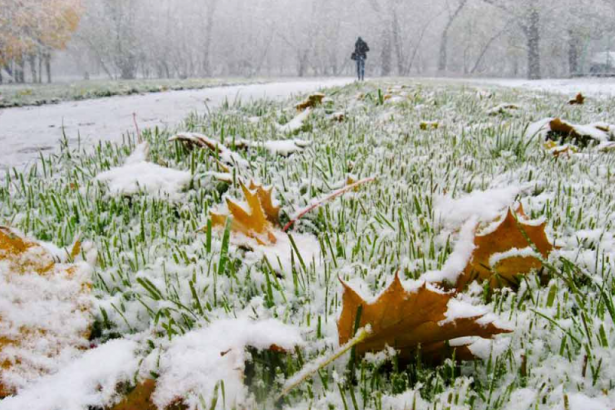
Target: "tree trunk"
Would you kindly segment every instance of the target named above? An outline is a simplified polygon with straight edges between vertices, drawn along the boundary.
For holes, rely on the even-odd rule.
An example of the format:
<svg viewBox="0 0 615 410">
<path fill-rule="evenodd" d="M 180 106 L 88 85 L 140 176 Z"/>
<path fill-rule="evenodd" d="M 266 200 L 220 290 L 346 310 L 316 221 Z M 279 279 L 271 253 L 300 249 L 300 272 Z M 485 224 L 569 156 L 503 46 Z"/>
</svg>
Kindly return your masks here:
<svg viewBox="0 0 615 410">
<path fill-rule="evenodd" d="M 43 69 L 43 59 L 41 54 L 39 54 L 38 57 L 38 77 L 37 81 L 40 85 L 42 83 Z"/>
<path fill-rule="evenodd" d="M 525 32 L 527 39 L 528 67 L 528 78 L 533 80 L 541 78 L 541 68 L 540 45 L 540 17 L 537 8 L 532 8 L 530 12 L 528 24 Z"/>
<path fill-rule="evenodd" d="M 453 13 L 449 18 L 445 27 L 442 33 L 439 50 L 438 71 L 442 72 L 446 71 L 447 67 L 448 57 L 448 44 L 449 32 L 453 24 L 465 6 L 468 0 L 461 0 Z"/>
<path fill-rule="evenodd" d="M 404 57 L 403 48 L 398 20 L 397 15 L 393 9 L 393 31 L 392 35 L 393 39 L 393 43 L 395 50 L 397 61 L 397 74 L 402 75 L 404 71 L 404 62 L 405 58 Z"/>
<path fill-rule="evenodd" d="M 16 82 L 21 84 L 25 83 L 25 63 L 23 58 L 21 58 L 17 61 L 16 74 Z"/>
<path fill-rule="evenodd" d="M 31 71 L 32 83 L 37 83 L 38 76 L 37 73 L 37 66 L 36 55 L 32 54 L 28 56 L 29 63 Z"/>
<path fill-rule="evenodd" d="M 448 24 L 442 34 L 439 51 L 438 70 L 441 73 L 446 71 L 447 67 L 447 60 L 448 34 L 449 27 Z"/>
<path fill-rule="evenodd" d="M 382 41 L 381 66 L 381 76 L 387 76 L 391 75 L 392 67 L 391 31 L 388 27 L 383 30 L 382 35 Z"/>
<path fill-rule="evenodd" d="M 210 62 L 210 54 L 213 28 L 214 24 L 214 16 L 216 9 L 217 4 L 217 0 L 211 0 L 210 5 L 208 9 L 207 22 L 206 33 L 206 37 L 204 47 L 203 62 L 203 66 L 204 74 L 209 77 L 212 73 Z"/>
<path fill-rule="evenodd" d="M 44 60 L 45 60 L 44 64 L 47 77 L 47 82 L 49 85 L 52 81 L 51 64 L 51 54 L 47 52 L 44 56 Z"/>
<path fill-rule="evenodd" d="M 569 33 L 569 43 L 568 54 L 569 70 L 569 74 L 571 77 L 579 73 L 579 50 L 580 42 L 577 36 L 570 30 Z"/>
</svg>

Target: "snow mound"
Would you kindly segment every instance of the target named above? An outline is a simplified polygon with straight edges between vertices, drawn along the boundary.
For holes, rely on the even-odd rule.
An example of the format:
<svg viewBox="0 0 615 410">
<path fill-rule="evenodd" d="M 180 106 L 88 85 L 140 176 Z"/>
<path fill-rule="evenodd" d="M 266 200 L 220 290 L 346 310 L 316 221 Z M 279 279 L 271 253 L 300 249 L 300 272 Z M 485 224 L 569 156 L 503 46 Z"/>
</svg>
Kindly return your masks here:
<svg viewBox="0 0 615 410">
<path fill-rule="evenodd" d="M 176 170 L 168 168 L 146 161 L 146 157 L 147 143 L 139 145 L 133 153 L 128 157 L 123 166 L 110 169 L 97 175 L 96 180 L 107 184 L 111 193 L 115 195 L 134 195 L 143 192 L 145 192 L 153 196 L 162 198 L 167 197 L 172 200 L 178 200 L 182 198 L 181 190 L 190 183 L 192 177 L 189 172 Z"/>
<path fill-rule="evenodd" d="M 199 402 L 199 395 L 203 398 L 205 403 L 211 403 L 217 383 L 223 380 L 226 400 L 226 408 L 235 408 L 248 400 L 248 392 L 243 381 L 244 369 L 246 358 L 245 347 L 250 346 L 260 349 L 270 349 L 273 345 L 288 351 L 303 342 L 298 329 L 272 319 L 256 322 L 245 319 L 224 319 L 212 323 L 209 327 L 191 332 L 174 340 L 171 346 L 161 359 L 160 366 L 160 376 L 153 398 L 154 403 L 160 408 L 164 408 L 174 402 L 179 397 L 185 398 L 184 403 L 190 408 L 195 408 Z M 218 406 L 223 407 L 222 400 L 218 400 Z"/>
</svg>

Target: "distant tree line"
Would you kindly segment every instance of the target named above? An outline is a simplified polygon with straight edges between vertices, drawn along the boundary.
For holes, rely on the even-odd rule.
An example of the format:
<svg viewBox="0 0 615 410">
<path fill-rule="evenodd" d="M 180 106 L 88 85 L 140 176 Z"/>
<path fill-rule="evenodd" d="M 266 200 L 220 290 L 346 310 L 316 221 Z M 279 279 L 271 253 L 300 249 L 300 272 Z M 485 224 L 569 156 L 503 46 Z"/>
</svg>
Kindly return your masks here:
<svg viewBox="0 0 615 410">
<path fill-rule="evenodd" d="M 104 76 L 112 79 L 205 77 L 214 76 L 331 76 L 352 74 L 353 67 L 349 57 L 357 35 L 367 40 L 372 51 L 367 60 L 369 75 L 396 76 L 425 75 L 526 77 L 531 79 L 568 76 L 587 71 L 592 53 L 610 50 L 615 27 L 615 0 L 336 0 L 74 0 L 0 0 L 0 70 L 13 81 L 41 81 L 43 69 L 51 76 L 50 60 L 55 50 L 63 50 L 83 76 Z M 61 67 L 66 69 L 68 60 L 63 57 Z"/>
</svg>

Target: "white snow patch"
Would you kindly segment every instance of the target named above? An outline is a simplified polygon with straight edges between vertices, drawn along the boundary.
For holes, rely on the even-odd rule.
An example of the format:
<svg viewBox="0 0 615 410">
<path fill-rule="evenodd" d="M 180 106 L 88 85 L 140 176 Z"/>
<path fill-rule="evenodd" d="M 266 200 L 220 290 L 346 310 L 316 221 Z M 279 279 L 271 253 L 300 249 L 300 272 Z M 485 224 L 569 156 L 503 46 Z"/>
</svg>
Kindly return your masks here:
<svg viewBox="0 0 615 410">
<path fill-rule="evenodd" d="M 498 188 L 485 191 L 476 191 L 457 199 L 447 196 L 436 198 L 435 215 L 436 219 L 445 227 L 452 230 L 456 230 L 473 217 L 476 218 L 478 223 L 490 222 L 497 218 L 503 210 L 512 205 L 516 197 L 524 191 L 526 187 L 514 185 L 504 188 Z"/>
<path fill-rule="evenodd" d="M 609 401 L 608 397 L 598 398 L 593 398 L 589 397 L 582 393 L 574 393 L 568 395 L 570 410 L 612 410 L 612 405 L 613 403 Z"/>
<path fill-rule="evenodd" d="M 471 258 L 475 247 L 474 241 L 476 225 L 476 217 L 472 217 L 463 225 L 453 251 L 440 271 L 429 271 L 422 275 L 422 279 L 428 282 L 441 282 L 446 281 L 450 283 L 455 283 L 460 273 L 464 270 Z"/>
<path fill-rule="evenodd" d="M 489 264 L 491 268 L 496 268 L 497 264 L 506 259 L 514 257 L 528 258 L 529 257 L 542 258 L 542 256 L 530 247 L 526 247 L 521 249 L 515 248 L 510 249 L 505 252 L 496 253 L 490 256 L 489 260 Z"/>
<path fill-rule="evenodd" d="M 286 124 L 282 126 L 278 125 L 278 130 L 285 133 L 292 133 L 298 131 L 303 127 L 304 121 L 308 118 L 311 113 L 311 108 L 308 108 L 299 114 Z"/>
<path fill-rule="evenodd" d="M 217 383 L 223 380 L 226 399 L 226 408 L 238 407 L 249 399 L 247 390 L 243 381 L 243 375 L 246 358 L 245 347 L 250 346 L 260 349 L 269 349 L 273 344 L 288 351 L 303 343 L 302 338 L 298 329 L 272 319 L 255 322 L 245 319 L 224 319 L 212 323 L 209 327 L 191 332 L 174 340 L 171 346 L 161 359 L 160 366 L 160 375 L 153 398 L 154 403 L 160 408 L 164 408 L 172 403 L 178 398 L 185 398 L 184 402 L 191 408 L 195 408 L 199 402 L 199 396 L 202 396 L 206 403 L 210 403 Z M 217 408 L 222 408 L 223 404 L 220 398 Z"/>
<path fill-rule="evenodd" d="M 483 306 L 476 306 L 458 299 L 454 298 L 449 301 L 447 306 L 448 308 L 445 314 L 446 319 L 443 320 L 438 323 L 441 327 L 442 326 L 448 323 L 451 323 L 458 319 L 461 319 L 477 317 L 481 317 L 489 313 L 487 309 Z"/>
<path fill-rule="evenodd" d="M 112 341 L 86 352 L 53 375 L 47 376 L 20 391 L 18 395 L 6 398 L 0 402 L 0 410 L 85 410 L 93 407 L 100 408 L 105 408 L 113 403 L 117 398 L 116 391 L 118 384 L 130 381 L 138 369 L 138 360 L 135 356 L 136 342 L 122 339 Z"/>
<path fill-rule="evenodd" d="M 127 158 L 125 165 L 108 170 L 97 175 L 96 180 L 107 184 L 111 193 L 115 195 L 134 195 L 141 192 L 145 192 L 153 196 L 164 198 L 166 195 L 172 200 L 179 200 L 182 196 L 181 191 L 190 181 L 193 178 L 189 172 L 176 170 L 164 167 L 144 160 L 147 154 L 143 154 L 148 144 L 144 143 L 139 145 L 133 154 Z"/>
</svg>

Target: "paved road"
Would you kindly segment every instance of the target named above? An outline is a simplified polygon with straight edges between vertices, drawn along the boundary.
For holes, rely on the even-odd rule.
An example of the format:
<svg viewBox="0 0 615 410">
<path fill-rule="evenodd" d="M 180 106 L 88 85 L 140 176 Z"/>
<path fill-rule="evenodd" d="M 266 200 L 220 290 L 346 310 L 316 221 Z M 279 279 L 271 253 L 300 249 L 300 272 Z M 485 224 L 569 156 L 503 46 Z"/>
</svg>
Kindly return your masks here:
<svg viewBox="0 0 615 410">
<path fill-rule="evenodd" d="M 123 133 L 135 131 L 133 117 L 134 113 L 141 128 L 159 126 L 164 127 L 178 124 L 191 112 L 203 113 L 207 111 L 205 100 L 210 109 L 218 106 L 226 100 L 232 101 L 239 97 L 244 101 L 263 98 L 278 99 L 289 97 L 293 94 L 313 91 L 323 87 L 337 86 L 351 83 L 352 79 L 325 79 L 240 86 L 218 87 L 199 90 L 189 90 L 71 102 L 37 107 L 11 108 L 0 110 L 0 170 L 14 167 L 22 168 L 36 161 L 40 152 L 48 153 L 57 150 L 63 127 L 70 142 L 75 142 L 79 134 L 84 144 L 93 144 L 99 140 L 121 140 Z"/>
</svg>

